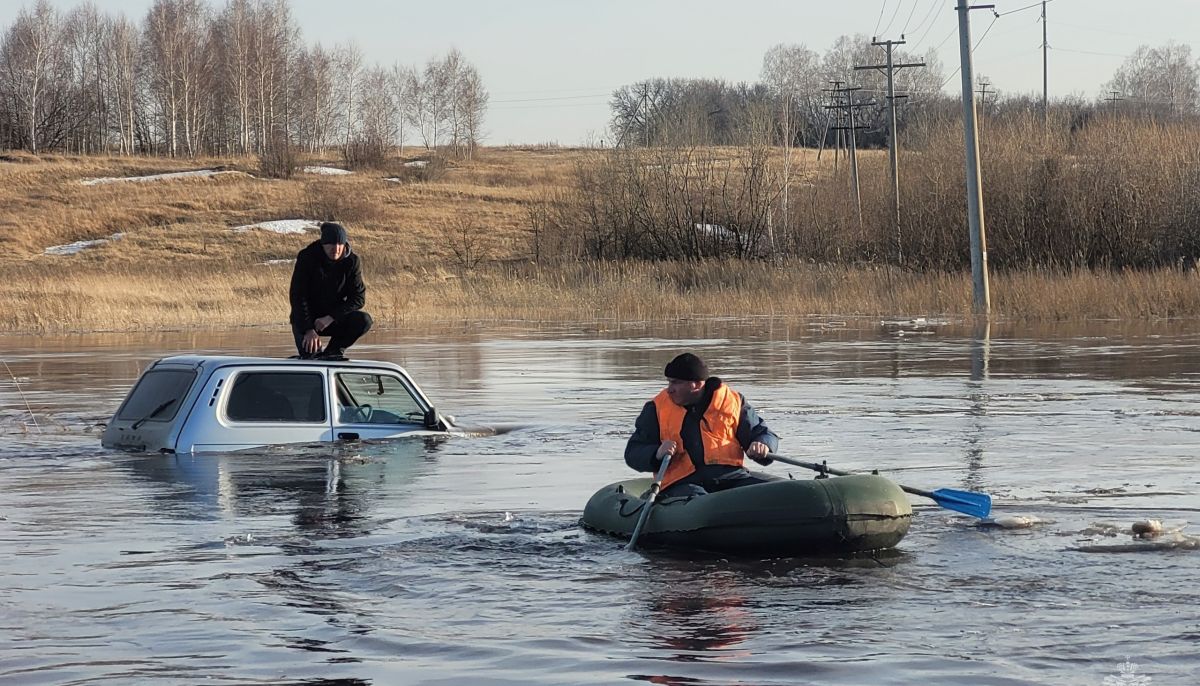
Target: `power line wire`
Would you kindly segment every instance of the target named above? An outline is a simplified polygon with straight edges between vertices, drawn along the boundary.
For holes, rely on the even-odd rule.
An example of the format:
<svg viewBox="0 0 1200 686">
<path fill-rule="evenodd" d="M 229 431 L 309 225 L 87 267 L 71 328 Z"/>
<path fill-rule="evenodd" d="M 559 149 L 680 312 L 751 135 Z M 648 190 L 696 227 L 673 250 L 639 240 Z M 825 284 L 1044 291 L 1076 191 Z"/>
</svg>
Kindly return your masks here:
<svg viewBox="0 0 1200 686">
<path fill-rule="evenodd" d="M 919 4 L 919 0 L 913 0 L 912 10 L 911 10 L 907 19 L 904 25 L 900 31 L 901 35 L 904 35 L 907 31 L 907 29 L 914 15 Z"/>
<path fill-rule="evenodd" d="M 887 4 L 887 0 L 883 0 L 880 11 L 879 17 L 877 18 L 877 22 L 873 31 L 873 35 L 878 35 L 878 30 Z"/>
<path fill-rule="evenodd" d="M 1019 8 L 995 14 L 997 17 L 1015 13 L 1041 6 L 1042 2 L 1040 1 L 1032 4 Z M 1046 0 L 1047 4 L 1054 1 L 1052 0 Z"/>
<path fill-rule="evenodd" d="M 882 32 L 886 34 L 894 22 L 898 13 L 901 8 L 903 4 L 903 0 L 899 0 L 896 5 L 888 24 L 884 28 Z"/>
<path fill-rule="evenodd" d="M 1105 52 L 1078 50 L 1055 47 L 1051 47 L 1048 49 L 1060 52 L 1075 53 L 1089 55 L 1109 56 L 1116 57 L 1127 58 L 1132 55 Z"/>
<path fill-rule="evenodd" d="M 987 28 L 977 41 L 970 51 L 972 55 L 981 44 L 993 27 L 1000 16 L 996 14 Z M 961 64 L 960 67 L 956 68 L 953 73 L 942 82 L 936 90 L 939 91 L 961 71 Z"/>
<path fill-rule="evenodd" d="M 936 22 L 930 22 L 930 18 L 935 16 L 935 11 L 941 3 L 941 0 L 931 0 L 930 7 L 925 16 L 914 30 L 915 33 L 924 29 L 924 31 L 912 49 L 915 50 L 917 46 L 923 41 Z"/>
</svg>

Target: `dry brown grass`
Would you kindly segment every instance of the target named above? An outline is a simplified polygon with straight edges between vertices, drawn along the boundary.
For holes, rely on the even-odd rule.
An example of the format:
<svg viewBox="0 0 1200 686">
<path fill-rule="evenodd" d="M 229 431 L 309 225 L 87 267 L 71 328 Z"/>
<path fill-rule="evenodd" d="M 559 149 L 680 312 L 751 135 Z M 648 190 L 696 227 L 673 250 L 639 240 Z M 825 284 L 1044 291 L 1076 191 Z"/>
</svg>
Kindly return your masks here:
<svg viewBox="0 0 1200 686">
<path fill-rule="evenodd" d="M 124 330 L 285 324 L 289 266 L 259 264 L 268 260 L 289 258 L 315 237 L 256 232 L 232 235 L 230 226 L 281 218 L 336 218 L 348 223 L 356 250 L 364 255 L 369 309 L 385 327 L 428 319 L 639 320 L 708 315 L 969 315 L 970 299 L 968 276 L 942 273 L 917 274 L 889 268 L 758 262 L 574 263 L 538 267 L 530 261 L 529 210 L 569 184 L 573 167 L 591 153 L 583 150 L 494 148 L 470 162 L 456 161 L 438 181 L 396 184 L 384 181 L 385 171 L 339 176 L 300 175 L 285 181 L 238 176 L 85 186 L 78 182 L 87 177 L 136 175 L 220 166 L 253 173 L 258 161 L 252 158 L 177 161 L 152 158 L 11 156 L 0 162 L 0 227 L 7 247 L 0 259 L 0 329 L 14 331 Z M 1171 317 L 1200 315 L 1200 290 L 1190 274 L 1168 271 L 1115 274 L 1032 272 L 993 277 L 993 303 L 998 314 L 1015 318 Z M 44 255 L 45 247 L 106 236 L 125 231 L 126 239 L 69 256 Z M 814 151 L 801 151 L 793 162 L 796 179 L 818 171 Z M 462 242 L 484 256 L 477 266 L 461 264 Z M 330 158 L 300 163 L 337 163 Z M 833 164 L 825 155 L 820 168 Z"/>
</svg>

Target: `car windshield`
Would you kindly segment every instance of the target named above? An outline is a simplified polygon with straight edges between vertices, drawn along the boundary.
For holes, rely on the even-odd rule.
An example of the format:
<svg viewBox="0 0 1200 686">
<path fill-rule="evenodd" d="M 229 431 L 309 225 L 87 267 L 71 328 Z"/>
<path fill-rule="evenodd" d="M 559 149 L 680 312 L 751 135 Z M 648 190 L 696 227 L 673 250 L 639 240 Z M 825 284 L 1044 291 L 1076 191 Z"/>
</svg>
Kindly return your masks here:
<svg viewBox="0 0 1200 686">
<path fill-rule="evenodd" d="M 196 371 L 188 369 L 164 370 L 150 370 L 143 375 L 118 413 L 118 420 L 170 421 L 174 418 L 182 404 L 182 400 L 190 388 L 196 377 Z M 157 407 L 162 409 L 155 414 Z"/>
</svg>

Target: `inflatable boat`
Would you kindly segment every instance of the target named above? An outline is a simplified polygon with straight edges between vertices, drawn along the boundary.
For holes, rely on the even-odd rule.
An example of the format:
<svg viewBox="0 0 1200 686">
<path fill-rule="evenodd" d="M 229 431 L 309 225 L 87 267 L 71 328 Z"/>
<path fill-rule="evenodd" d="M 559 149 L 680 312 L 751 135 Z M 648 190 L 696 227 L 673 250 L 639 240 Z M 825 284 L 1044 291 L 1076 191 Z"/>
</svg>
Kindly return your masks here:
<svg viewBox="0 0 1200 686">
<path fill-rule="evenodd" d="M 686 498 L 658 498 L 639 538 L 639 546 L 676 548 L 746 555 L 792 556 L 856 553 L 894 547 L 908 532 L 912 511 L 907 497 L 898 485 L 876 474 L 860 474 L 804 480 L 779 479 Z M 653 483 L 649 477 L 613 483 L 599 490 L 588 501 L 580 523 L 587 529 L 627 539 L 631 536 L 645 502 L 643 497 Z"/>
</svg>

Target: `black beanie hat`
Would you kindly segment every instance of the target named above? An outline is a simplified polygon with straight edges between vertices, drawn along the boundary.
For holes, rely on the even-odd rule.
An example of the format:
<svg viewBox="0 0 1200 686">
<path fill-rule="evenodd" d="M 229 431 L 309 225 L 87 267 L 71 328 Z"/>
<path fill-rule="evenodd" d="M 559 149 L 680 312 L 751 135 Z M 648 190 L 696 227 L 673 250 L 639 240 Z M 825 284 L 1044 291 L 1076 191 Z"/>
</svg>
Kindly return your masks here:
<svg viewBox="0 0 1200 686">
<path fill-rule="evenodd" d="M 683 353 L 674 358 L 665 368 L 665 376 L 670 379 L 693 381 L 705 381 L 709 375 L 708 368 L 700 358 L 691 353 Z"/>
<path fill-rule="evenodd" d="M 320 226 L 321 235 L 320 240 L 320 244 L 349 244 L 348 237 L 346 230 L 340 223 L 334 222 L 323 222 Z"/>
</svg>

